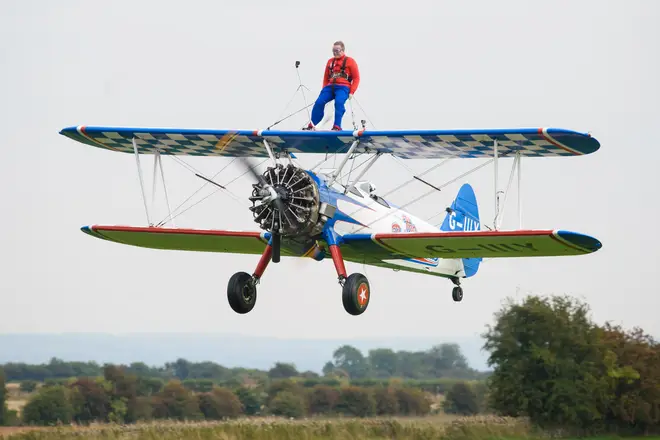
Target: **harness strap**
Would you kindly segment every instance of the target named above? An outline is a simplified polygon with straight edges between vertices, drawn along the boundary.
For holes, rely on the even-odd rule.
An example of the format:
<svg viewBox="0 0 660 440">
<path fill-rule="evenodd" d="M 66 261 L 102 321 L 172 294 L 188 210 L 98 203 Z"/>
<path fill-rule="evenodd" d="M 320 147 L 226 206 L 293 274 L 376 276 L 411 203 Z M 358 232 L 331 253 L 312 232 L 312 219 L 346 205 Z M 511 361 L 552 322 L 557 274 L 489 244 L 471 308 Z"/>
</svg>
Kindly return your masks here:
<svg viewBox="0 0 660 440">
<path fill-rule="evenodd" d="M 340 72 L 334 72 L 334 68 L 336 59 L 333 59 L 331 66 L 329 67 L 330 71 L 330 78 L 332 79 L 333 83 L 336 83 L 336 79 L 340 77 L 352 82 L 352 78 L 345 72 L 347 57 L 344 57 Z"/>
</svg>

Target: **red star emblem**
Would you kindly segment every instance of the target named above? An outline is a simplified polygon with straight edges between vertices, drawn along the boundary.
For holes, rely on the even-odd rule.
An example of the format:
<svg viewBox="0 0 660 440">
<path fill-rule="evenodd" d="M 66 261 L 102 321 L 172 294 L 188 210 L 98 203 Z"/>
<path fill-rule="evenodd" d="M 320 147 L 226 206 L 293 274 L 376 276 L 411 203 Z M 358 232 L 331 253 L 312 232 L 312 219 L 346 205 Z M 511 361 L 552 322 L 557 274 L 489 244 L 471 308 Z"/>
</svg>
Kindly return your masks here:
<svg viewBox="0 0 660 440">
<path fill-rule="evenodd" d="M 369 291 L 368 287 L 366 283 L 361 283 L 357 290 L 357 297 L 358 303 L 360 307 L 364 307 L 367 303 L 369 298 Z"/>
</svg>

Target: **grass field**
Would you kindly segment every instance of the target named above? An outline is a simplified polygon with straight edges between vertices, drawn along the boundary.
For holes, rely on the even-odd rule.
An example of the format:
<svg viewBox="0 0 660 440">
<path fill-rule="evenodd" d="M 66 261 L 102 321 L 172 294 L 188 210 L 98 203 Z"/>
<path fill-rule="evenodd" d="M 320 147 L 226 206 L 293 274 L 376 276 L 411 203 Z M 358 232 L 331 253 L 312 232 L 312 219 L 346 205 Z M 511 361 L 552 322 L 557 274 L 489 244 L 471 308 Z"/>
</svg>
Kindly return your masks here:
<svg viewBox="0 0 660 440">
<path fill-rule="evenodd" d="M 36 439 L 50 440 L 71 438 L 98 439 L 211 439 L 234 440 L 242 439 L 263 440 L 299 440 L 360 439 L 398 439 L 402 440 L 449 439 L 525 438 L 536 437 L 525 421 L 505 418 L 487 417 L 460 418 L 445 416 L 418 418 L 326 419 L 289 420 L 274 418 L 249 419 L 221 422 L 184 423 L 164 422 L 124 426 L 112 425 L 101 425 L 86 427 L 71 426 L 46 428 L 5 428 L 1 433 L 13 439 Z"/>
</svg>

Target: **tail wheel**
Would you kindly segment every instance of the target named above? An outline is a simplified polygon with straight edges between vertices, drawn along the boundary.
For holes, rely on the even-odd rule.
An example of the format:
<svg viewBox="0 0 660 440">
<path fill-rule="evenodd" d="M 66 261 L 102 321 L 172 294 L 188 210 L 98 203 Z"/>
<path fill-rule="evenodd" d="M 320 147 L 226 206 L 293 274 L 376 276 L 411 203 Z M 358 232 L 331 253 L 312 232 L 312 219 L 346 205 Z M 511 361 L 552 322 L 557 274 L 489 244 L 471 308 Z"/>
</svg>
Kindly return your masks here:
<svg viewBox="0 0 660 440">
<path fill-rule="evenodd" d="M 343 286 L 342 298 L 344 307 L 347 313 L 354 315 L 360 315 L 367 309 L 370 299 L 370 287 L 367 278 L 363 275 L 358 273 L 354 273 L 347 278 Z"/>
<path fill-rule="evenodd" d="M 458 286 L 456 286 L 455 288 L 454 286 L 452 293 L 452 297 L 455 302 L 460 302 L 463 298 L 463 292 L 462 287 Z"/>
<path fill-rule="evenodd" d="M 256 303 L 257 291 L 256 286 L 250 274 L 243 272 L 238 272 L 229 279 L 227 290 L 227 295 L 228 301 L 231 307 L 236 313 L 245 314 L 251 311 Z"/>
</svg>

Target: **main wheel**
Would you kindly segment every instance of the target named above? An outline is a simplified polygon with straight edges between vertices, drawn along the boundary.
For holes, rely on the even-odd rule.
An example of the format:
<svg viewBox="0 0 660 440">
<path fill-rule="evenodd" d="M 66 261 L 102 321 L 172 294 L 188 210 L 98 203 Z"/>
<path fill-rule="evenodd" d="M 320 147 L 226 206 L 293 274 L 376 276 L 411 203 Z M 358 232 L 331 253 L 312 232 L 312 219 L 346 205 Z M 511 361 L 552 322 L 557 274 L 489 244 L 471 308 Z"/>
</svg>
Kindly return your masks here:
<svg viewBox="0 0 660 440">
<path fill-rule="evenodd" d="M 236 313 L 245 314 L 251 311 L 256 303 L 257 291 L 256 286 L 253 284 L 251 275 L 244 272 L 238 272 L 229 279 L 227 290 L 227 295 L 228 301 L 231 307 Z"/>
<path fill-rule="evenodd" d="M 459 302 L 462 300 L 463 296 L 463 292 L 462 287 L 458 286 L 456 286 L 455 288 L 454 286 L 452 293 L 452 297 L 455 302 Z"/>
<path fill-rule="evenodd" d="M 343 304 L 346 312 L 352 315 L 361 315 L 366 309 L 370 300 L 370 287 L 367 279 L 363 274 L 355 273 L 349 276 L 344 283 L 342 295 Z"/>
</svg>

